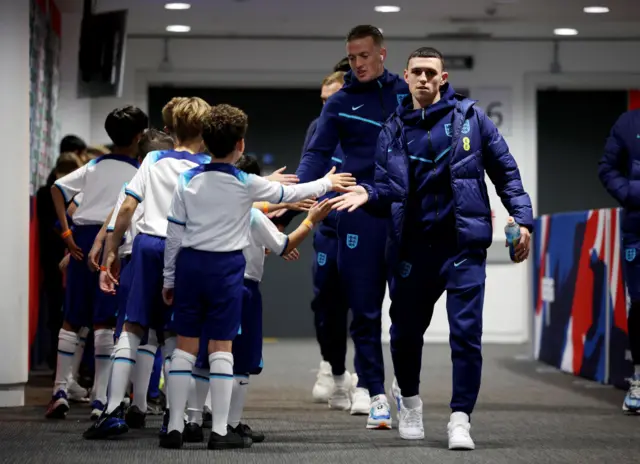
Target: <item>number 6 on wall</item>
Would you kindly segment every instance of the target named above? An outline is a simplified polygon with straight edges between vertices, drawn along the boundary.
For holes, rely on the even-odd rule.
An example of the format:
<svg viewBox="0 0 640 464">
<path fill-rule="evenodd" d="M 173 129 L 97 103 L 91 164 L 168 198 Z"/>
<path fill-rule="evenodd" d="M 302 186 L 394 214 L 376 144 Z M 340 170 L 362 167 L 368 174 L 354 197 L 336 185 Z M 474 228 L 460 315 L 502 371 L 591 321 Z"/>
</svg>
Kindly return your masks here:
<svg viewBox="0 0 640 464">
<path fill-rule="evenodd" d="M 491 119 L 503 135 L 507 136 L 511 134 L 511 126 L 512 122 L 511 111 L 511 96 L 512 90 L 508 87 L 479 87 L 470 89 L 470 97 L 478 101 L 480 106 Z"/>
</svg>

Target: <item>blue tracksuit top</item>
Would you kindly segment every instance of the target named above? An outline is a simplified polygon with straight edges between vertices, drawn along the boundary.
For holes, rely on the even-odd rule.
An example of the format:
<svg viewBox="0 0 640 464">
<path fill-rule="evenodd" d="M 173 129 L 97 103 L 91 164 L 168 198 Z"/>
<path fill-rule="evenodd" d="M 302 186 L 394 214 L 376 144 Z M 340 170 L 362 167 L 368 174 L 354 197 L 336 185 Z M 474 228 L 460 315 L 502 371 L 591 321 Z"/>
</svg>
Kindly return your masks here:
<svg viewBox="0 0 640 464">
<path fill-rule="evenodd" d="M 448 83 L 441 90 L 441 100 L 425 108 L 414 110 L 411 96 L 406 97 L 398 108 L 398 114 L 404 125 L 403 129 L 406 137 L 409 161 L 409 183 L 410 191 L 407 209 L 407 220 L 408 226 L 405 230 L 418 239 L 429 237 L 440 240 L 455 237 L 455 223 L 453 197 L 449 164 L 452 137 L 451 130 L 447 131 L 456 102 L 454 90 Z"/>
<path fill-rule="evenodd" d="M 606 143 L 603 156 L 599 164 L 599 177 L 605 188 L 618 202 L 623 207 L 622 228 L 624 242 L 626 247 L 640 247 L 640 109 L 623 113 L 612 128 Z"/>
<path fill-rule="evenodd" d="M 339 170 L 353 174 L 358 181 L 372 180 L 374 175 L 376 142 L 382 126 L 388 117 L 392 114 L 399 103 L 409 92 L 406 84 L 401 77 L 386 70 L 381 76 L 367 83 L 360 83 L 350 70 L 345 76 L 345 84 L 340 90 L 330 97 L 324 106 L 314 134 L 296 172 L 301 182 L 308 182 L 323 177 L 329 169 L 339 144 L 343 154 L 343 162 Z"/>
<path fill-rule="evenodd" d="M 455 221 L 455 238 L 459 249 L 488 248 L 492 242 L 492 228 L 491 211 L 485 181 L 485 171 L 495 186 L 504 206 L 519 224 L 533 231 L 533 218 L 531 201 L 522 184 L 518 167 L 506 143 L 489 117 L 479 108 L 475 107 L 475 101 L 455 94 L 455 108 L 451 116 L 451 122 L 444 129 L 452 134 L 450 155 L 448 159 Z M 369 194 L 369 201 L 365 206 L 371 213 L 388 217 L 390 225 L 387 249 L 388 266 L 396 266 L 403 240 L 411 191 L 409 151 L 403 121 L 397 113 L 386 121 L 378 139 L 374 180 L 362 184 Z"/>
</svg>

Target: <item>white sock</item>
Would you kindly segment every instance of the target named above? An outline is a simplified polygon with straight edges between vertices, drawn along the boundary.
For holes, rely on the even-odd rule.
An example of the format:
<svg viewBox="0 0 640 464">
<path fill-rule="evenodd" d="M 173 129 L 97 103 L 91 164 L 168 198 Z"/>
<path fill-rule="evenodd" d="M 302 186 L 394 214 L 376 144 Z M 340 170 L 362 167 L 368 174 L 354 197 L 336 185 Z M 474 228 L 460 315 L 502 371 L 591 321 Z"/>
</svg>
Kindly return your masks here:
<svg viewBox="0 0 640 464">
<path fill-rule="evenodd" d="M 207 410 L 211 411 L 211 395 L 210 388 L 207 394 L 205 402 L 205 406 L 209 409 Z"/>
<path fill-rule="evenodd" d="M 78 378 L 79 367 L 80 367 L 83 356 L 86 343 L 86 338 L 89 332 L 89 328 L 84 327 L 80 329 L 77 335 L 77 343 L 73 359 L 72 368 L 68 380 L 69 385 Z"/>
<path fill-rule="evenodd" d="M 166 401 L 166 409 L 170 409 L 169 394 L 169 377 L 168 375 L 171 368 L 171 360 L 173 353 L 176 348 L 177 338 L 174 336 L 166 339 L 162 348 L 163 360 L 164 390 Z"/>
<path fill-rule="evenodd" d="M 107 390 L 110 378 L 111 366 L 111 357 L 114 347 L 114 331 L 110 329 L 99 329 L 94 332 L 95 369 L 94 382 L 95 400 L 99 401 L 104 405 L 107 401 Z"/>
<path fill-rule="evenodd" d="M 636 375 L 640 375 L 640 365 L 634 365 L 634 374 Z"/>
<path fill-rule="evenodd" d="M 229 425 L 234 428 L 240 423 L 243 411 L 249 383 L 249 375 L 236 375 L 234 379 L 233 389 L 231 398 L 228 422 Z"/>
<path fill-rule="evenodd" d="M 133 386 L 133 400 L 132 405 L 137 406 L 142 413 L 146 413 L 147 409 L 147 396 L 150 379 L 154 364 L 157 347 L 157 338 L 154 330 L 149 330 L 148 340 L 147 344 L 139 347 L 136 354 L 136 364 L 133 370 L 132 378 Z"/>
<path fill-rule="evenodd" d="M 227 433 L 227 428 L 230 404 L 233 388 L 233 357 L 232 353 L 226 352 L 216 352 L 209 355 L 210 373 L 210 389 L 212 404 L 212 431 L 224 437 Z"/>
<path fill-rule="evenodd" d="M 112 369 L 112 373 L 109 386 L 109 399 L 106 411 L 109 413 L 113 412 L 124 400 L 125 394 L 130 381 L 131 373 L 136 362 L 136 352 L 140 343 L 140 337 L 133 333 L 123 331 L 114 350 L 114 357 Z"/>
<path fill-rule="evenodd" d="M 53 392 L 54 396 L 60 389 L 66 393 L 67 389 L 67 380 L 71 372 L 78 338 L 75 332 L 68 331 L 61 328 L 59 332 L 59 336 L 57 356 L 57 366 Z"/>
<path fill-rule="evenodd" d="M 207 369 L 195 368 L 194 366 L 192 373 L 192 380 L 190 384 L 190 390 L 187 402 L 187 408 L 188 422 L 202 425 L 202 414 L 207 395 L 210 389 L 209 386 L 209 372 Z"/>
<path fill-rule="evenodd" d="M 196 360 L 196 356 L 177 348 L 173 352 L 171 360 L 171 369 L 168 376 L 170 401 L 174 411 L 171 415 L 168 427 L 168 433 L 175 430 L 182 432 L 184 428 L 184 414 L 189 393 L 189 387 L 192 376 L 192 371 Z"/>
<path fill-rule="evenodd" d="M 422 404 L 422 402 L 419 395 L 414 395 L 416 396 L 406 397 L 402 397 L 402 404 L 408 409 L 414 409 L 420 407 Z"/>
</svg>

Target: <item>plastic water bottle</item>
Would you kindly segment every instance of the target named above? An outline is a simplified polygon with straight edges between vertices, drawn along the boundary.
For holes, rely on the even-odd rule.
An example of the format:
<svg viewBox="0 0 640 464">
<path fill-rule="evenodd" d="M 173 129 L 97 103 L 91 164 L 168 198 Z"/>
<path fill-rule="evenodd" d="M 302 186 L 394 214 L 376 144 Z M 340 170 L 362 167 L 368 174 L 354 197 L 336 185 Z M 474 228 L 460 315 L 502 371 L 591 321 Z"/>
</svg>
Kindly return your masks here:
<svg viewBox="0 0 640 464">
<path fill-rule="evenodd" d="M 506 240 L 509 248 L 509 253 L 511 260 L 515 262 L 515 248 L 519 242 L 521 236 L 520 231 L 520 227 L 515 221 L 513 217 L 509 217 L 505 229 Z"/>
</svg>

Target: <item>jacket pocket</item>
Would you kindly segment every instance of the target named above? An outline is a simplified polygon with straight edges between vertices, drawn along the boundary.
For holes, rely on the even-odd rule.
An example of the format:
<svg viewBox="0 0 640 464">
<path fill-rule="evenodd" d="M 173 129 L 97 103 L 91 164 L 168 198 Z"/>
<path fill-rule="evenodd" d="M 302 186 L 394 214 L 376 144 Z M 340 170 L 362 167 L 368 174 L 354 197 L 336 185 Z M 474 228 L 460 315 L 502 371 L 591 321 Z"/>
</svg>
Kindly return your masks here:
<svg viewBox="0 0 640 464">
<path fill-rule="evenodd" d="M 453 178 L 465 179 L 466 178 L 479 178 L 482 171 L 480 168 L 479 156 L 481 156 L 481 152 L 479 150 L 467 156 L 461 160 L 456 162 L 450 166 L 451 174 Z"/>
</svg>

